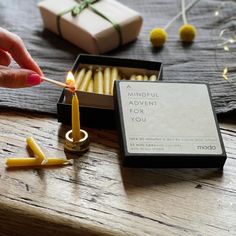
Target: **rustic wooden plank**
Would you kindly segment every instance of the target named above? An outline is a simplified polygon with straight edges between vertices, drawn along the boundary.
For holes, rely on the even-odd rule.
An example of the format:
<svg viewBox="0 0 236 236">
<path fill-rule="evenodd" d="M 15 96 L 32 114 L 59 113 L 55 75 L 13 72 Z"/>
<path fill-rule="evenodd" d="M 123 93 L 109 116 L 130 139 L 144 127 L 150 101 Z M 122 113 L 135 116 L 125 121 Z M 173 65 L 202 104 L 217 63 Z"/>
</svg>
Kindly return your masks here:
<svg viewBox="0 0 236 236">
<path fill-rule="evenodd" d="M 64 134 L 70 127 L 58 124 L 54 117 L 5 110 L 1 108 L 0 122 L 0 235 L 39 235 L 47 233 L 47 235 L 186 235 L 235 235 L 236 201 L 236 162 L 236 131 L 235 120 L 226 123 L 222 120 L 221 129 L 228 156 L 224 171 L 195 169 L 168 169 L 164 170 L 152 169 L 134 169 L 124 168 L 120 165 L 119 156 L 118 138 L 115 131 L 88 129 L 91 139 L 90 151 L 74 161 L 73 165 L 62 168 L 6 171 L 4 158 L 10 156 L 24 156 L 29 155 L 24 139 L 30 135 L 35 137 L 49 154 L 60 157 L 66 157 L 63 148 Z M 139 38 L 135 43 L 123 47 L 107 55 L 163 61 L 165 66 L 164 71 L 164 80 L 209 82 L 213 93 L 214 104 L 218 113 L 225 112 L 235 109 L 235 83 L 231 84 L 221 79 L 219 71 L 216 67 L 214 32 L 215 27 L 225 25 L 235 11 L 235 2 L 225 1 L 227 13 L 218 20 L 211 17 L 222 1 L 201 1 L 189 14 L 189 19 L 199 30 L 198 41 L 189 47 L 183 47 L 178 40 L 177 32 L 182 20 L 178 20 L 169 33 L 169 42 L 163 50 L 152 50 L 147 39 L 149 30 L 156 25 L 164 26 L 169 19 L 176 14 L 179 2 L 170 0 L 166 1 L 143 1 L 121 0 L 126 4 L 141 12 L 144 17 L 144 25 Z M 31 53 L 49 77 L 63 81 L 64 77 L 80 50 L 49 32 L 42 30 L 42 21 L 36 8 L 36 1 L 31 1 L 1 0 L 0 5 L 0 17 L 1 25 L 20 35 Z M 47 83 L 33 88 L 17 90 L 0 89 L 0 106 L 46 112 L 56 114 L 56 102 L 61 92 Z M 217 60 L 230 60 L 221 52 L 217 52 Z"/>
<path fill-rule="evenodd" d="M 230 46 L 232 53 L 227 54 L 222 50 L 215 50 L 217 41 L 217 33 L 219 33 L 219 29 L 230 25 L 235 28 L 235 22 L 233 17 L 236 10 L 236 3 L 230 0 L 222 1 L 215 1 L 211 0 L 198 2 L 187 14 L 189 22 L 197 27 L 198 31 L 196 42 L 191 45 L 187 46 L 182 45 L 178 37 L 178 30 L 182 23 L 181 18 L 168 30 L 169 40 L 163 49 L 159 50 L 153 49 L 150 44 L 148 38 L 149 31 L 154 27 L 159 26 L 163 27 L 180 9 L 180 1 L 168 0 L 155 1 L 151 0 L 146 1 L 138 0 L 119 0 L 122 2 L 140 12 L 144 18 L 144 23 L 139 38 L 135 42 L 108 53 L 107 55 L 120 57 L 141 59 L 162 61 L 164 64 L 164 80 L 188 82 L 192 81 L 209 83 L 213 94 L 214 105 L 218 114 L 234 110 L 236 105 L 235 70 L 231 75 L 234 82 L 230 83 L 222 79 L 221 73 L 224 65 L 234 66 L 235 58 L 235 43 Z M 67 72 L 71 67 L 77 55 L 83 51 L 50 32 L 43 30 L 42 20 L 36 5 L 38 1 L 32 0 L 25 1 L 7 0 L 2 0 L 0 3 L 1 10 L 0 15 L 1 26 L 6 28 L 16 33 L 22 38 L 33 57 L 40 65 L 46 76 L 53 79 L 63 81 Z M 56 114 L 56 103 L 60 94 L 60 88 L 54 87 L 50 84 L 45 83 L 34 88 L 16 90 L 0 89 L 0 106 L 51 113 Z M 219 8 L 224 10 L 218 17 L 214 17 L 214 11 Z"/>
<path fill-rule="evenodd" d="M 63 149 L 64 134 L 70 127 L 60 124 L 52 117 L 45 115 L 34 115 L 23 112 L 17 112 L 1 110 L 0 129 L 0 178 L 1 182 L 0 189 L 0 222 L 1 228 L 0 235 L 31 235 L 33 231 L 36 236 L 41 234 L 54 235 L 167 235 L 232 235 L 236 234 L 235 220 L 236 216 L 236 180 L 235 176 L 236 170 L 236 130 L 235 121 L 231 124 L 222 122 L 221 129 L 228 157 L 223 171 L 212 169 L 145 169 L 125 168 L 120 165 L 119 156 L 118 138 L 116 132 L 92 129 L 87 129 L 91 138 L 90 151 L 81 157 L 74 160 L 73 165 L 61 168 L 45 169 L 30 169 L 6 170 L 4 166 L 4 158 L 11 156 L 25 156 L 29 155 L 26 145 L 25 138 L 30 135 L 36 139 L 51 156 L 66 157 Z M 72 154 L 67 157 L 76 158 Z"/>
</svg>

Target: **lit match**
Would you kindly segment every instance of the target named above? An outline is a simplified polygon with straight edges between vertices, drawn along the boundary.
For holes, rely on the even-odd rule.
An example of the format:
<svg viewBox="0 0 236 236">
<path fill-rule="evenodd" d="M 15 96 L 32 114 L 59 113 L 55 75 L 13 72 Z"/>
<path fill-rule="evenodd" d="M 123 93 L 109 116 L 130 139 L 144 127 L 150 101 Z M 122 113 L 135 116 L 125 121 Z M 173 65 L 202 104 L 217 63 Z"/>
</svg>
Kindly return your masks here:
<svg viewBox="0 0 236 236">
<path fill-rule="evenodd" d="M 66 83 L 61 82 L 51 79 L 50 79 L 46 77 L 41 77 L 42 80 L 47 82 L 55 84 L 62 87 L 67 88 L 73 91 L 75 90 L 74 83 L 74 77 L 72 73 L 70 71 L 67 76 Z"/>
</svg>

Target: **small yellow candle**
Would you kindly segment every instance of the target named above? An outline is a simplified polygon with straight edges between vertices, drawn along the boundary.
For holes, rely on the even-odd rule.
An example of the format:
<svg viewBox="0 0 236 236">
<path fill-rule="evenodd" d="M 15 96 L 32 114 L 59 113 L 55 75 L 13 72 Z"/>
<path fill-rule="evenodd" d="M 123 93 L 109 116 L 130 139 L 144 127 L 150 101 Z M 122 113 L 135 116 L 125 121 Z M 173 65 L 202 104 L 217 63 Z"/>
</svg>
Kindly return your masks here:
<svg viewBox="0 0 236 236">
<path fill-rule="evenodd" d="M 136 75 L 134 74 L 130 76 L 130 80 L 136 80 Z"/>
<path fill-rule="evenodd" d="M 86 91 L 90 80 L 91 80 L 92 75 L 92 71 L 90 68 L 86 73 L 84 77 L 83 78 L 83 79 L 80 84 L 78 90 L 82 91 Z"/>
<path fill-rule="evenodd" d="M 111 72 L 110 83 L 110 94 L 113 95 L 113 91 L 115 79 L 116 81 L 118 78 L 118 69 L 116 68 L 112 68 Z"/>
<path fill-rule="evenodd" d="M 37 159 L 38 158 L 7 158 L 6 161 L 6 165 L 9 167 L 28 167 L 32 166 L 32 167 L 36 166 L 41 167 L 48 166 L 63 165 L 71 163 L 66 159 L 62 158 L 49 158 L 47 159 L 47 163 L 43 164 L 40 164 Z"/>
<path fill-rule="evenodd" d="M 32 150 L 36 157 L 36 159 L 38 162 L 38 164 L 41 164 L 45 162 L 46 164 L 47 160 L 47 159 L 45 155 L 39 146 L 36 142 L 33 137 L 28 137 L 26 140 L 26 141 L 28 145 Z"/>
<path fill-rule="evenodd" d="M 147 81 L 148 80 L 148 76 L 146 75 L 144 75 L 143 78 L 144 81 Z"/>
<path fill-rule="evenodd" d="M 79 141 L 80 139 L 80 122 L 79 105 L 79 101 L 76 93 L 74 93 L 72 99 L 72 134 L 73 142 Z"/>
<path fill-rule="evenodd" d="M 156 81 L 157 79 L 156 75 L 151 75 L 149 79 L 151 81 Z"/>
<path fill-rule="evenodd" d="M 87 69 L 83 68 L 77 73 L 75 80 L 75 88 L 78 89 L 84 77 L 86 70 Z"/>
<path fill-rule="evenodd" d="M 104 84 L 103 82 L 104 87 L 103 92 L 104 90 L 104 94 L 109 95 L 110 93 L 110 82 L 111 72 L 109 67 L 108 67 L 104 69 Z"/>
<path fill-rule="evenodd" d="M 94 91 L 94 81 L 95 80 L 91 79 L 88 85 L 87 92 L 93 93 Z"/>
<path fill-rule="evenodd" d="M 96 73 L 95 72 L 94 81 L 94 92 L 99 94 L 103 94 L 103 75 L 101 70 L 100 67 Z"/>
<path fill-rule="evenodd" d="M 136 78 L 136 80 L 141 81 L 143 80 L 143 76 L 141 75 L 137 75 Z"/>
</svg>

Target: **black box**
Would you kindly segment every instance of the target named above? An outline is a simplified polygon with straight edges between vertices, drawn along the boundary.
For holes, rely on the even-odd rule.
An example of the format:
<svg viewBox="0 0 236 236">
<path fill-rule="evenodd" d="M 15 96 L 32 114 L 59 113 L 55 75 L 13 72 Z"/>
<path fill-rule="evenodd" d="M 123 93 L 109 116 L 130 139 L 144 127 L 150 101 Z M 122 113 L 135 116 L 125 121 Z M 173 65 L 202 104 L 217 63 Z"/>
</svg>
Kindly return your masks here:
<svg viewBox="0 0 236 236">
<path fill-rule="evenodd" d="M 100 128 L 109 128 L 114 129 L 116 125 L 114 109 L 114 101 L 113 96 L 109 95 L 103 95 L 92 93 L 78 91 L 77 93 L 80 103 L 80 120 L 82 126 Z M 100 67 L 117 67 L 129 74 L 135 72 L 144 72 L 150 75 L 154 73 L 157 75 L 157 79 L 161 81 L 162 75 L 162 63 L 158 62 L 129 59 L 125 59 L 112 57 L 102 56 L 88 55 L 80 54 L 74 64 L 72 69 L 72 73 L 75 74 L 78 69 L 84 67 L 93 66 L 93 68 Z M 58 101 L 57 105 L 57 109 L 58 121 L 67 124 L 71 124 L 71 93 L 64 89 Z"/>
<path fill-rule="evenodd" d="M 160 167 L 175 168 L 179 167 L 184 168 L 200 167 L 209 168 L 222 168 L 226 160 L 226 154 L 217 120 L 212 104 L 209 87 L 205 84 L 189 83 L 168 83 L 160 82 L 156 83 L 141 81 L 117 81 L 115 85 L 114 94 L 116 113 L 118 125 L 117 128 L 119 133 L 120 147 L 123 163 L 125 166 L 136 167 Z"/>
</svg>

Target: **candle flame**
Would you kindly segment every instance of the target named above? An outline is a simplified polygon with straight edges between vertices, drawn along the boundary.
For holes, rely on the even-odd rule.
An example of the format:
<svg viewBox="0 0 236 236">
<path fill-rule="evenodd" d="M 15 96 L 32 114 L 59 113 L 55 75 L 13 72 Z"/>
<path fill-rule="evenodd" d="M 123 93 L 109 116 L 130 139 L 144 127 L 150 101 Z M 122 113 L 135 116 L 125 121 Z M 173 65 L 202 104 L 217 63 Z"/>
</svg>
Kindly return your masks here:
<svg viewBox="0 0 236 236">
<path fill-rule="evenodd" d="M 75 83 L 74 75 L 73 75 L 71 71 L 69 71 L 67 75 L 66 82 L 66 84 L 72 87 L 74 87 Z"/>
</svg>

